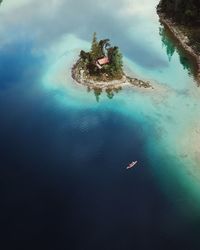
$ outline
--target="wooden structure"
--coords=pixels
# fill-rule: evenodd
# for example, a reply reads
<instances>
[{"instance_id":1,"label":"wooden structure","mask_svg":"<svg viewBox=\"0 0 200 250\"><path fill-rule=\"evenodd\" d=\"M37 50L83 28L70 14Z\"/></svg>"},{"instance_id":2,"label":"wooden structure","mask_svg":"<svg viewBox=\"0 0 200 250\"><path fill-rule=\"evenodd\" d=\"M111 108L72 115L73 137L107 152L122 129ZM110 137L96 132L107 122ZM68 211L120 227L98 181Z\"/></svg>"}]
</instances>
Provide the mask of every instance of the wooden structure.
<instances>
[{"instance_id":1,"label":"wooden structure","mask_svg":"<svg viewBox=\"0 0 200 250\"><path fill-rule=\"evenodd\" d=\"M108 57L102 57L104 58L99 58L95 63L96 66L100 69L101 69L103 65L109 64L109 62L110 62Z\"/></svg>"}]
</instances>

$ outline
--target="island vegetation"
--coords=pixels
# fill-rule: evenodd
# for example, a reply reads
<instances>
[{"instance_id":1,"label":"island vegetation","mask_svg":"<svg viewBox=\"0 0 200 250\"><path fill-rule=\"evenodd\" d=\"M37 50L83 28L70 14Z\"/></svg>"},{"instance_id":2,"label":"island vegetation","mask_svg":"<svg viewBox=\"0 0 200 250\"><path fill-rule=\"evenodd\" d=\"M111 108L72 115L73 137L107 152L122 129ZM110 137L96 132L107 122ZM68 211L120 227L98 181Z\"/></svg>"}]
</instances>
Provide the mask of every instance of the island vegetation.
<instances>
[{"instance_id":1,"label":"island vegetation","mask_svg":"<svg viewBox=\"0 0 200 250\"><path fill-rule=\"evenodd\" d=\"M123 68L122 55L120 52L118 47L111 47L109 39L106 39L98 41L96 35L94 32L92 44L90 52L86 52L82 50L80 53L80 57L81 65L85 72L94 79L98 80L99 81L108 81L117 79L121 79L123 76Z\"/></svg>"},{"instance_id":2,"label":"island vegetation","mask_svg":"<svg viewBox=\"0 0 200 250\"><path fill-rule=\"evenodd\" d=\"M88 86L88 88L98 89L98 93L103 89L105 89L111 98L113 96L110 90L115 90L117 91L126 85L134 85L134 86L147 88L151 87L150 83L139 79L130 77L125 74L123 68L123 58L122 54L117 46L112 46L109 39L98 40L95 32L92 40L91 48L89 52L82 50L80 52L78 61L74 65L72 69L72 75L73 79L77 82L82 84Z\"/></svg>"},{"instance_id":3,"label":"island vegetation","mask_svg":"<svg viewBox=\"0 0 200 250\"><path fill-rule=\"evenodd\" d=\"M197 79L200 83L200 0L161 0L157 7L158 13L160 17L161 23L163 23L166 28L170 31L179 42L179 43L186 53L192 58L195 63L196 73Z\"/></svg>"}]
</instances>

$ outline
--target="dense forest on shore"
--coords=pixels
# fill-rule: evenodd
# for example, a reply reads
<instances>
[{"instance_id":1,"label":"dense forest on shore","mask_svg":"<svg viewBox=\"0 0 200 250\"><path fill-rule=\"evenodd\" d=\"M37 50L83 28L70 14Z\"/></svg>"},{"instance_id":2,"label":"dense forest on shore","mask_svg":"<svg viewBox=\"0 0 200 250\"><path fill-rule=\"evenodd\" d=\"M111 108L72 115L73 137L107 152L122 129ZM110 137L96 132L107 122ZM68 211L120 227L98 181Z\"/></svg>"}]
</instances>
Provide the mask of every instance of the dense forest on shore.
<instances>
[{"instance_id":1,"label":"dense forest on shore","mask_svg":"<svg viewBox=\"0 0 200 250\"><path fill-rule=\"evenodd\" d=\"M192 26L196 25L200 25L200 1L198 0L161 0L158 6L158 10L165 13L176 21L181 24L188 25L192 25Z\"/></svg>"},{"instance_id":2,"label":"dense forest on shore","mask_svg":"<svg viewBox=\"0 0 200 250\"><path fill-rule=\"evenodd\" d=\"M158 13L163 13L167 18L171 18L175 23L179 25L180 29L186 34L189 39L189 43L197 53L200 53L200 0L161 0L158 6L157 7Z\"/></svg>"}]
</instances>

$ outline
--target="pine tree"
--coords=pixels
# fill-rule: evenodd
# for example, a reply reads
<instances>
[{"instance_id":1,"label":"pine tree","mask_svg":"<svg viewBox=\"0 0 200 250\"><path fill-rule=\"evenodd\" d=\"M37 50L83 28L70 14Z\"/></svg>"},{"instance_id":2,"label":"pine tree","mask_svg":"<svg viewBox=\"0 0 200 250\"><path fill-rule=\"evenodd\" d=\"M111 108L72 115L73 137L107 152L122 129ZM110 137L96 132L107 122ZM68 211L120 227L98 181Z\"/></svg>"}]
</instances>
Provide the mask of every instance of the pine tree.
<instances>
[{"instance_id":1,"label":"pine tree","mask_svg":"<svg viewBox=\"0 0 200 250\"><path fill-rule=\"evenodd\" d=\"M97 35L95 31L93 34L92 46L91 47L91 52L94 52L96 49L98 45L97 38L97 36L95 35Z\"/></svg>"},{"instance_id":2,"label":"pine tree","mask_svg":"<svg viewBox=\"0 0 200 250\"><path fill-rule=\"evenodd\" d=\"M118 76L122 75L123 71L123 67L122 54L120 52L118 47L114 47L113 51L112 60L112 68L115 72L115 74L120 75Z\"/></svg>"},{"instance_id":3,"label":"pine tree","mask_svg":"<svg viewBox=\"0 0 200 250\"><path fill-rule=\"evenodd\" d=\"M102 56L101 46L100 45L98 41L97 42L96 32L94 32L93 37L91 49L91 57L93 61L95 61L100 57Z\"/></svg>"}]
</instances>

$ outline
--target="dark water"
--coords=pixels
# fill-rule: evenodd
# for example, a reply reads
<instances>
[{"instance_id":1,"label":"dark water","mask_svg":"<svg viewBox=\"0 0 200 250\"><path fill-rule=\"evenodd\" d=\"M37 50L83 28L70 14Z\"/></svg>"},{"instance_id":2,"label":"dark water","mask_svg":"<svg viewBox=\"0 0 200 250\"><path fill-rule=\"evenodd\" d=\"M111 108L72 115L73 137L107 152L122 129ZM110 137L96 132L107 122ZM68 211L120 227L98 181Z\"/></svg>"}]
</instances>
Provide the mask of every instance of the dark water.
<instances>
[{"instance_id":1,"label":"dark water","mask_svg":"<svg viewBox=\"0 0 200 250\"><path fill-rule=\"evenodd\" d=\"M35 96L30 100L24 99L23 93L16 92L18 96L14 97L8 91L6 100L1 98L1 107L4 103L4 108L1 112L1 178L2 191L1 208L1 225L4 230L1 238L20 245L26 243L28 249L35 249L33 242L45 243L46 249L175 249L179 247L191 246L198 235L198 229L188 221L186 228L184 219L159 188L153 170L148 168L148 161L145 156L145 135L138 126L137 122L113 112L104 112L97 110L84 110L84 112L76 112L68 110L52 110L52 103L47 104L49 97L42 97ZM86 115L88 119L98 118L102 122L93 128L73 126L74 118L81 122ZM134 158L139 160L139 167L133 171L127 172L124 168L128 160ZM129 138L134 135L134 141Z\"/></svg>"},{"instance_id":2,"label":"dark water","mask_svg":"<svg viewBox=\"0 0 200 250\"><path fill-rule=\"evenodd\" d=\"M138 109L136 96L134 112L125 110L120 96L110 100L107 98L97 103L94 96L85 90L80 94L92 102L86 105L80 97L72 95L69 89L60 89L48 90L43 87L42 80L44 73L49 66L45 50L47 46L47 54L54 53L48 44L54 44L54 37L65 33L58 17L59 13L63 14L62 3L59 12L55 15L54 10L59 6L57 1L51 2L49 12L54 20L58 19L59 28L52 30L54 36L48 37L52 27L46 26L46 17L35 14L32 1L28 1L27 5L15 4L16 20L12 24L12 2L2 6L2 14L4 23L9 30L1 32L3 36L0 52L0 168L1 198L0 221L2 230L0 237L2 243L6 242L4 249L61 249L84 250L131 250L135 249L170 250L180 249L187 250L200 249L200 217L198 211L194 209L196 200L185 196L184 189L171 174L167 177L169 162L152 165L149 149L147 144L154 131L151 125L153 119L149 118L149 124L145 124L146 121ZM117 27L112 28L108 26L102 33L112 30L112 35L124 46L124 53L145 69L150 68L154 65L165 65L162 58L155 55L154 61L141 59L139 50L135 51L135 46L131 47L129 39L125 40L129 46L125 45L123 40L117 32ZM78 23L66 24L68 33L75 31L82 39L87 36L87 32L79 26L82 20L81 15ZM129 171L125 170L126 165L135 158L139 161L138 167ZM17 5L20 11L28 10L29 14L34 12L32 19L23 12L25 16L21 19L29 21L20 23L21 18L17 11ZM77 10L84 17L83 13L75 8L73 1L68 1L68 12ZM44 23L45 37L38 37L34 34L43 29L40 22ZM93 12L86 7L92 2L88 1L85 5L84 14ZM108 18L108 14L99 1L96 5L102 7L104 15ZM159 184L167 180L168 185L165 189ZM113 18L117 19L113 13L107 24L111 25ZM11 34L17 25L19 33ZM42 2L36 6L47 7ZM121 10L121 2L115 7ZM69 15L69 20L73 20L73 15ZM100 24L97 22L94 26L98 28ZM109 1L108 8L114 1ZM157 1L151 1L154 6ZM59 57L61 52L56 51ZM174 53L172 48L170 55ZM76 106L71 105L75 102Z\"/></svg>"}]
</instances>

